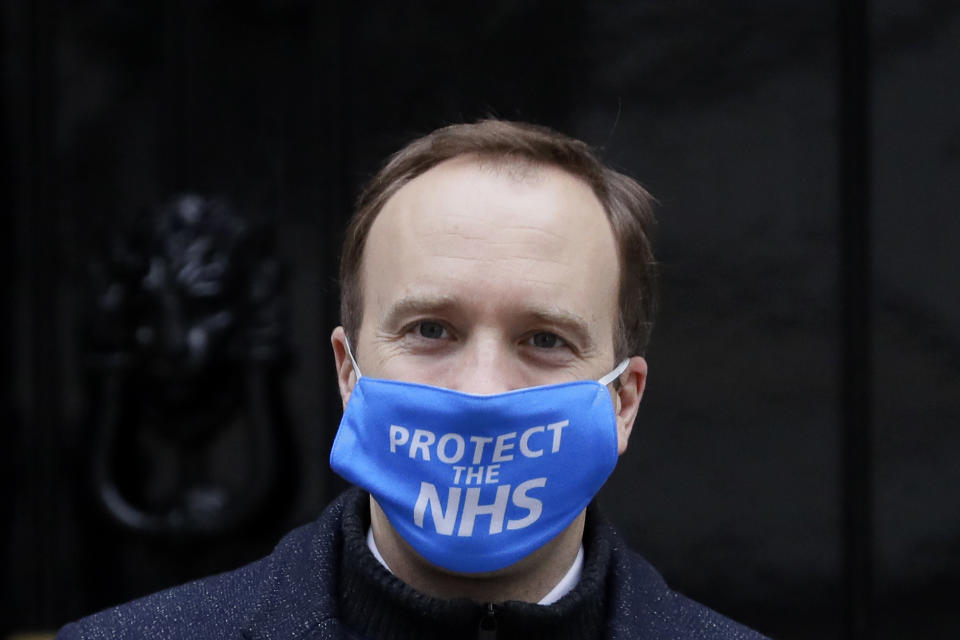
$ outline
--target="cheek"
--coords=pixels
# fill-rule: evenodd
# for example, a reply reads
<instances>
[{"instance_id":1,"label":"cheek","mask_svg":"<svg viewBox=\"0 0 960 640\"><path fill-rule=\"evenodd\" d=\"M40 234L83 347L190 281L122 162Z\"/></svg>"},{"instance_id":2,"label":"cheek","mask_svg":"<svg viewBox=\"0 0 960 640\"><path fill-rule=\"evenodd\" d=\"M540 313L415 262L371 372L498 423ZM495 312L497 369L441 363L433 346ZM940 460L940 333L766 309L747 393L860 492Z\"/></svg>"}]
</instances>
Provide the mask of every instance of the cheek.
<instances>
[{"instance_id":1,"label":"cheek","mask_svg":"<svg viewBox=\"0 0 960 640\"><path fill-rule=\"evenodd\" d=\"M402 341L374 339L365 343L365 350L364 355L360 356L360 365L365 376L407 382L436 384L430 381L441 374L440 366L442 359L423 354L412 353L406 348Z\"/></svg>"},{"instance_id":2,"label":"cheek","mask_svg":"<svg viewBox=\"0 0 960 640\"><path fill-rule=\"evenodd\" d=\"M392 380L423 384L430 384L442 386L440 377L430 371L431 367L419 366L416 362L408 363L404 362L406 358L392 359L382 367L379 377Z\"/></svg>"}]
</instances>

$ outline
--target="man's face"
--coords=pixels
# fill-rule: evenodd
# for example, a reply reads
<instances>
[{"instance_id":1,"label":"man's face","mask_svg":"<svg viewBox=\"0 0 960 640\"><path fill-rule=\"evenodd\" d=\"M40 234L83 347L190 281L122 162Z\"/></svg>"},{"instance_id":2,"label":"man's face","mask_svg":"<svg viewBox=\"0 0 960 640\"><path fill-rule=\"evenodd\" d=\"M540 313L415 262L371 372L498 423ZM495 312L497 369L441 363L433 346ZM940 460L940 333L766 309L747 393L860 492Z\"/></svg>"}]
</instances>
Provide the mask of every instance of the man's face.
<instances>
[{"instance_id":1,"label":"man's face","mask_svg":"<svg viewBox=\"0 0 960 640\"><path fill-rule=\"evenodd\" d=\"M364 376L429 384L476 394L492 394L537 385L599 378L615 366L613 346L617 312L619 268L614 236L603 208L589 186L561 169L482 163L471 157L460 157L442 163L405 185L387 202L370 229L362 265L363 314L354 350ZM346 403L355 380L337 349L343 398ZM642 358L633 358L630 371L641 375L639 388L642 392ZM621 434L621 452L626 446L625 434Z\"/></svg>"}]
</instances>

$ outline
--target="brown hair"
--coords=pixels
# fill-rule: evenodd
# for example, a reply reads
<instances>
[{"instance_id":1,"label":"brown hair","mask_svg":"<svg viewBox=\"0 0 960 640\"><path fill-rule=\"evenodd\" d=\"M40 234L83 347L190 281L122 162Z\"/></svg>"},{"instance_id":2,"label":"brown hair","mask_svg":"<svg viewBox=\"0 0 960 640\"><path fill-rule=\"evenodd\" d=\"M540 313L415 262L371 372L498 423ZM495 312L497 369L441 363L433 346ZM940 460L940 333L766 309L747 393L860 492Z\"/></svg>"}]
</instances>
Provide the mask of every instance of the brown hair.
<instances>
[{"instance_id":1,"label":"brown hair","mask_svg":"<svg viewBox=\"0 0 960 640\"><path fill-rule=\"evenodd\" d=\"M390 198L408 182L444 161L463 155L477 155L484 159L516 161L555 166L581 179L590 186L602 205L611 224L618 248L620 267L619 300L619 318L614 347L617 359L644 353L649 340L656 308L656 265L651 248L651 234L655 223L652 196L634 180L603 165L587 144L542 126L495 120L485 120L472 124L461 124L444 127L415 140L395 154L362 191L347 230L340 261L341 318L347 336L355 341L362 319L362 260L367 236L376 217Z\"/></svg>"}]
</instances>

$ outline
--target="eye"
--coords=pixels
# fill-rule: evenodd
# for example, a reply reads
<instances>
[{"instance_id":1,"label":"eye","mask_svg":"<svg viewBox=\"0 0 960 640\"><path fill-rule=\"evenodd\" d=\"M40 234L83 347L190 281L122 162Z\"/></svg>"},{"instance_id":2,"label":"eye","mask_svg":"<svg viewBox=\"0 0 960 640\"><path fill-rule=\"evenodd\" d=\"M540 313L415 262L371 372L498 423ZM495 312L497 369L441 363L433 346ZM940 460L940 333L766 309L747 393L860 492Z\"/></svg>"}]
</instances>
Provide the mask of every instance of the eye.
<instances>
[{"instance_id":1,"label":"eye","mask_svg":"<svg viewBox=\"0 0 960 640\"><path fill-rule=\"evenodd\" d=\"M442 324L430 321L424 321L417 324L416 329L417 332L421 337L429 339L441 339L445 337L446 329Z\"/></svg>"},{"instance_id":2,"label":"eye","mask_svg":"<svg viewBox=\"0 0 960 640\"><path fill-rule=\"evenodd\" d=\"M564 340L555 334L547 332L539 332L532 335L529 342L535 347L539 349L554 349L558 347L565 346Z\"/></svg>"}]
</instances>

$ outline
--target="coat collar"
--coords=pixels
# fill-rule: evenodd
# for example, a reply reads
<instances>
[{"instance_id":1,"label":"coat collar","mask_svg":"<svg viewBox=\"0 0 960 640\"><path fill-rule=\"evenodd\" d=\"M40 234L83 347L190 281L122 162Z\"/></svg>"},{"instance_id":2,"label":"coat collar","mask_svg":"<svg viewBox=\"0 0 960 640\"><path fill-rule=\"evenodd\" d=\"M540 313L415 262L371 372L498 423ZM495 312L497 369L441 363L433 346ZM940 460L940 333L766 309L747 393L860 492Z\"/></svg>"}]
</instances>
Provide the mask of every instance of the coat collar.
<instances>
[{"instance_id":1,"label":"coat collar","mask_svg":"<svg viewBox=\"0 0 960 640\"><path fill-rule=\"evenodd\" d=\"M345 631L337 619L337 606L336 587L342 536L340 524L345 506L356 500L358 489L350 489L328 506L316 521L296 529L283 538L272 555L264 560L263 578L255 588L259 591L247 617L241 626L243 637L249 640L274 640L281 638L292 640L321 640L346 637Z\"/></svg>"}]
</instances>

